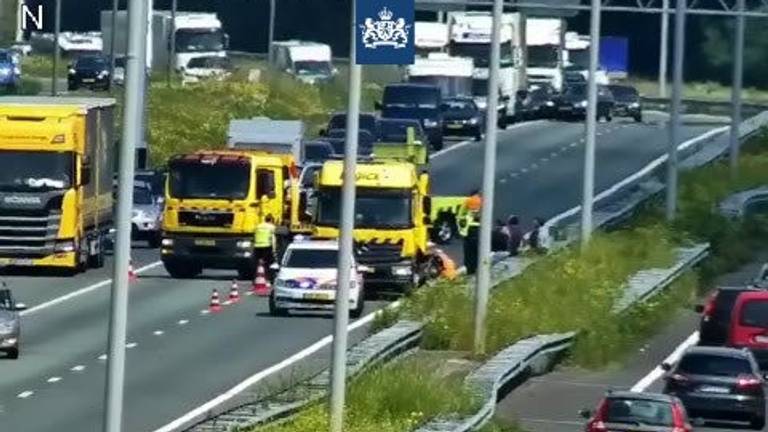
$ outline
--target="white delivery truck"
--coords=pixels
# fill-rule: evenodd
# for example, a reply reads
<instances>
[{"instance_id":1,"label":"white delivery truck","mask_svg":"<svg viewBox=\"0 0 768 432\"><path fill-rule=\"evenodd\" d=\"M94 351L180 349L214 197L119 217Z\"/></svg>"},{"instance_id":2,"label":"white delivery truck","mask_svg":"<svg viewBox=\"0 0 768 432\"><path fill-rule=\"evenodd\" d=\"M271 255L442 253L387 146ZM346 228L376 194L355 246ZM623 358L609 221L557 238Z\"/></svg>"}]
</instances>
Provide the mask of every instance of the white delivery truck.
<instances>
[{"instance_id":1,"label":"white delivery truck","mask_svg":"<svg viewBox=\"0 0 768 432\"><path fill-rule=\"evenodd\" d=\"M102 52L103 43L101 32L87 32L83 33L73 32L61 32L59 36L58 44L63 54L73 57L86 54L98 54Z\"/></svg>"},{"instance_id":2,"label":"white delivery truck","mask_svg":"<svg viewBox=\"0 0 768 432\"><path fill-rule=\"evenodd\" d=\"M563 80L562 64L559 54L561 38L561 32L565 23L561 18L528 18L526 24L527 72L528 83L548 83L558 90L562 90Z\"/></svg>"},{"instance_id":3,"label":"white delivery truck","mask_svg":"<svg viewBox=\"0 0 768 432\"><path fill-rule=\"evenodd\" d=\"M278 41L273 42L270 61L270 65L277 70L282 71L305 83L312 84L330 81L338 72L332 63L332 52L330 46L322 43L296 40Z\"/></svg>"},{"instance_id":4,"label":"white delivery truck","mask_svg":"<svg viewBox=\"0 0 768 432\"><path fill-rule=\"evenodd\" d=\"M175 27L175 57L172 64L175 70L182 71L186 68L191 59L199 57L226 57L229 39L228 35L223 32L222 24L215 13L191 12L176 12ZM151 11L151 17L149 21L147 59L149 67L158 69L167 67L171 46L171 37L174 26L171 11ZM124 10L118 12L115 18L116 23L115 42L114 52L117 56L126 54L128 33L127 14ZM103 49L104 55L109 55L112 29L112 13L109 9L101 12L101 27L104 41Z\"/></svg>"},{"instance_id":5,"label":"white delivery truck","mask_svg":"<svg viewBox=\"0 0 768 432\"><path fill-rule=\"evenodd\" d=\"M414 36L416 52L417 56L422 57L428 56L430 53L443 52L447 50L449 42L449 28L446 23L422 21L417 21L415 24Z\"/></svg>"},{"instance_id":6,"label":"white delivery truck","mask_svg":"<svg viewBox=\"0 0 768 432\"><path fill-rule=\"evenodd\" d=\"M431 84L440 88L443 98L457 96L471 96L473 79L474 64L472 58L466 57L452 57L445 53L430 53L427 57L417 57L413 64L406 66L406 81L413 83Z\"/></svg>"},{"instance_id":7,"label":"white delivery truck","mask_svg":"<svg viewBox=\"0 0 768 432\"><path fill-rule=\"evenodd\" d=\"M580 35L575 32L567 32L565 36L565 50L564 54L565 68L566 72L578 72L586 79L588 79L590 51L590 35ZM609 85L609 77L604 69L598 68L596 75L596 82L601 85Z\"/></svg>"},{"instance_id":8,"label":"white delivery truck","mask_svg":"<svg viewBox=\"0 0 768 432\"><path fill-rule=\"evenodd\" d=\"M456 57L471 57L474 63L472 95L481 109L487 109L487 101L489 68L491 40L492 16L490 12L473 11L469 12L451 12L448 17L450 31L449 54ZM519 13L509 13L502 15L500 71L499 87L500 94L499 111L500 125L504 126L509 118L514 118L514 101L516 92L520 89L521 82L520 75L520 47L518 35L518 30L521 22Z\"/></svg>"}]
</instances>

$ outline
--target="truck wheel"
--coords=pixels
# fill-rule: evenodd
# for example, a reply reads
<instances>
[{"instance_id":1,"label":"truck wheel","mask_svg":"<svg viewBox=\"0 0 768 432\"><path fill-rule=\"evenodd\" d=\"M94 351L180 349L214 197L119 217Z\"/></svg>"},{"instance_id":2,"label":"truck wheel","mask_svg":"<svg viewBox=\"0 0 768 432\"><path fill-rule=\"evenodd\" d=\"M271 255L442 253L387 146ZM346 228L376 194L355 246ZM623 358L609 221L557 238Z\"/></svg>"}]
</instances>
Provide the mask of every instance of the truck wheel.
<instances>
[{"instance_id":1,"label":"truck wheel","mask_svg":"<svg viewBox=\"0 0 768 432\"><path fill-rule=\"evenodd\" d=\"M508 123L508 119L506 115L506 114L503 113L499 115L497 123L498 128L504 130L507 128Z\"/></svg>"},{"instance_id":2,"label":"truck wheel","mask_svg":"<svg viewBox=\"0 0 768 432\"><path fill-rule=\"evenodd\" d=\"M149 237L147 241L148 242L148 246L153 249L156 249L160 247L162 242L162 236L160 232L155 232L157 233L152 233Z\"/></svg>"},{"instance_id":3,"label":"truck wheel","mask_svg":"<svg viewBox=\"0 0 768 432\"><path fill-rule=\"evenodd\" d=\"M350 310L350 317L356 319L361 317L364 311L365 307L365 302L364 297L365 297L362 291L360 293L360 297L358 301L357 306L355 309Z\"/></svg>"},{"instance_id":4,"label":"truck wheel","mask_svg":"<svg viewBox=\"0 0 768 432\"><path fill-rule=\"evenodd\" d=\"M435 151L439 151L443 149L444 147L444 140L442 136L438 138L432 143L432 149Z\"/></svg>"},{"instance_id":5,"label":"truck wheel","mask_svg":"<svg viewBox=\"0 0 768 432\"><path fill-rule=\"evenodd\" d=\"M634 121L638 123L642 123L643 120L642 115L643 114L638 114L634 116Z\"/></svg>"},{"instance_id":6,"label":"truck wheel","mask_svg":"<svg viewBox=\"0 0 768 432\"><path fill-rule=\"evenodd\" d=\"M750 423L751 428L756 430L760 430L764 429L766 421L765 417L756 417L751 420Z\"/></svg>"},{"instance_id":7,"label":"truck wheel","mask_svg":"<svg viewBox=\"0 0 768 432\"><path fill-rule=\"evenodd\" d=\"M456 226L453 218L442 213L438 218L432 229L432 235L433 241L439 244L449 244L455 235L456 230Z\"/></svg>"},{"instance_id":8,"label":"truck wheel","mask_svg":"<svg viewBox=\"0 0 768 432\"><path fill-rule=\"evenodd\" d=\"M280 308L276 306L274 298L274 294L269 295L269 309L270 315L278 317L283 317L288 316L288 310L283 308Z\"/></svg>"},{"instance_id":9,"label":"truck wheel","mask_svg":"<svg viewBox=\"0 0 768 432\"><path fill-rule=\"evenodd\" d=\"M165 269L172 278L177 279L187 279L196 277L202 272L202 268L199 264L195 264L190 262L170 261L164 261L163 264Z\"/></svg>"}]
</instances>

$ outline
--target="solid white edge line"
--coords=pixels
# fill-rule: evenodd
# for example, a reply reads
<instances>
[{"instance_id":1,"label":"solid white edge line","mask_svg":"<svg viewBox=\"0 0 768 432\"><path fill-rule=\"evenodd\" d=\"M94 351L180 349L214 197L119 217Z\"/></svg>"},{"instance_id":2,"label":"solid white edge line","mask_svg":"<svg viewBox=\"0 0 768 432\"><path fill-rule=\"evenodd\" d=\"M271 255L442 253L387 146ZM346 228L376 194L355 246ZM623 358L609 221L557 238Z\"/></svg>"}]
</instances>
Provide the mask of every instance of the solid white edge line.
<instances>
[{"instance_id":1,"label":"solid white edge line","mask_svg":"<svg viewBox=\"0 0 768 432\"><path fill-rule=\"evenodd\" d=\"M674 350L662 363L673 364L677 362L686 349L698 343L699 337L699 332L695 331ZM659 365L636 383L631 389L632 392L643 392L648 388L656 381L664 375L664 371L660 366Z\"/></svg>"},{"instance_id":2,"label":"solid white edge line","mask_svg":"<svg viewBox=\"0 0 768 432\"><path fill-rule=\"evenodd\" d=\"M222 404L244 391L249 387L258 383L271 375L289 367L298 362L316 353L322 349L330 345L333 340L333 335L327 335L311 345L283 360L271 366L256 373L220 395L153 432L171 432L197 417L205 414L217 406ZM373 321L374 317L384 309L394 309L400 306L401 302L398 300L386 306L385 308L372 312L350 324L347 328L348 332L355 330Z\"/></svg>"},{"instance_id":3,"label":"solid white edge line","mask_svg":"<svg viewBox=\"0 0 768 432\"><path fill-rule=\"evenodd\" d=\"M433 153L430 156L430 158L436 158L444 155L452 151L466 146L473 143L483 143L483 141L465 140ZM509 126L505 129L498 130L498 132L502 132L509 131L529 126L533 126L542 124L546 121L542 120L537 120L534 121L518 123Z\"/></svg>"},{"instance_id":4,"label":"solid white edge line","mask_svg":"<svg viewBox=\"0 0 768 432\"><path fill-rule=\"evenodd\" d=\"M20 316L27 316L56 305L65 302L74 298L91 292L98 289L109 285L113 282L111 278L93 284L59 297L32 307L24 311L20 312ZM162 261L157 261L139 268L134 272L138 274L148 271L162 264Z\"/></svg>"}]
</instances>

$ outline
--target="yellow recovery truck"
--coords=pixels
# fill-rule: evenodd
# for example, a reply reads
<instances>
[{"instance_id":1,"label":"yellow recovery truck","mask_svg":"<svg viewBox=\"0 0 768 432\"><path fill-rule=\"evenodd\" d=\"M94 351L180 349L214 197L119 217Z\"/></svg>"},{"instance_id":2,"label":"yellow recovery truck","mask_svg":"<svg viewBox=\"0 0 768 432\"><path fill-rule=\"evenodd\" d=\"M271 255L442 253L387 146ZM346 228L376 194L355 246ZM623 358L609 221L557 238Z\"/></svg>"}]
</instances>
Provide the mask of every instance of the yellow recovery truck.
<instances>
[{"instance_id":1,"label":"yellow recovery truck","mask_svg":"<svg viewBox=\"0 0 768 432\"><path fill-rule=\"evenodd\" d=\"M405 143L379 143L374 145L374 157L370 160L362 160L357 163L354 233L355 251L358 262L371 268L372 272L365 275L366 281L374 284L395 286L400 291L407 291L417 286L424 280L429 259L428 241L433 216L455 221L456 204L463 202L463 197L430 197L429 176L426 169L427 149L420 141L415 140L412 128ZM314 223L316 236L320 238L338 238L339 230L343 161L326 161L320 171L317 180L317 202Z\"/></svg>"},{"instance_id":2,"label":"yellow recovery truck","mask_svg":"<svg viewBox=\"0 0 768 432\"><path fill-rule=\"evenodd\" d=\"M253 243L255 228L271 215L277 228L278 253L291 234L312 232L305 214L306 198L301 196L298 181L297 159L300 155L299 142L282 145L275 139L261 143L239 140L237 135L230 135L229 150L205 151L175 156L169 161L169 172L163 221L163 236L161 250L162 261L168 273L175 278L188 278L196 276L205 268L237 270L241 279L253 279L258 262ZM255 124L262 129L261 118ZM237 129L234 121L230 131Z\"/></svg>"},{"instance_id":3,"label":"yellow recovery truck","mask_svg":"<svg viewBox=\"0 0 768 432\"><path fill-rule=\"evenodd\" d=\"M102 267L104 263L104 246L112 224L113 208L112 185L115 163L115 142L113 137L115 100L111 99L83 98L0 97L0 216L0 265L19 266L51 267L69 270L72 274L90 267Z\"/></svg>"}]
</instances>

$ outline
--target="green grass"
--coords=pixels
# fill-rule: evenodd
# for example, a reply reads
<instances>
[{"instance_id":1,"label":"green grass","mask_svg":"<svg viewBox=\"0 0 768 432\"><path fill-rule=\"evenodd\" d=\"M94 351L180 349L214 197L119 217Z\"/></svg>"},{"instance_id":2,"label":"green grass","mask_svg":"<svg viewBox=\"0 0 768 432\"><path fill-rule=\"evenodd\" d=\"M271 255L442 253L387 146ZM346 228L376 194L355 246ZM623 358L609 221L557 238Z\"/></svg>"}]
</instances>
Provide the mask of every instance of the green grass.
<instances>
[{"instance_id":1,"label":"green grass","mask_svg":"<svg viewBox=\"0 0 768 432\"><path fill-rule=\"evenodd\" d=\"M713 82L690 82L684 84L683 95L684 98L696 99L710 101L730 101L731 95L731 87ZM659 94L658 81L639 78L631 78L627 81L636 86L639 92L645 96L650 97L658 97ZM768 90L755 88L744 88L742 95L744 102L759 103L768 103ZM671 81L667 87L667 91L671 93Z\"/></svg>"},{"instance_id":2,"label":"green grass","mask_svg":"<svg viewBox=\"0 0 768 432\"><path fill-rule=\"evenodd\" d=\"M447 380L438 374L439 366L432 362L414 358L408 359L372 370L348 385L344 425L346 432L409 432L430 419L442 413L454 412L464 414L472 413L478 406L464 389L459 378L455 377ZM289 422L255 429L261 432L314 432L328 429L327 405L321 404L308 409Z\"/></svg>"},{"instance_id":3,"label":"green grass","mask_svg":"<svg viewBox=\"0 0 768 432\"><path fill-rule=\"evenodd\" d=\"M22 63L22 72L25 76L32 77L37 77L50 78L52 73L53 65L52 55L31 55L23 58ZM57 67L57 76L60 78L67 78L67 66L69 62L69 59L62 57Z\"/></svg>"},{"instance_id":4,"label":"green grass","mask_svg":"<svg viewBox=\"0 0 768 432\"><path fill-rule=\"evenodd\" d=\"M22 78L21 85L14 89L0 88L0 96L7 95L34 95L39 94L42 88L42 84L37 81L32 79Z\"/></svg>"}]
</instances>

